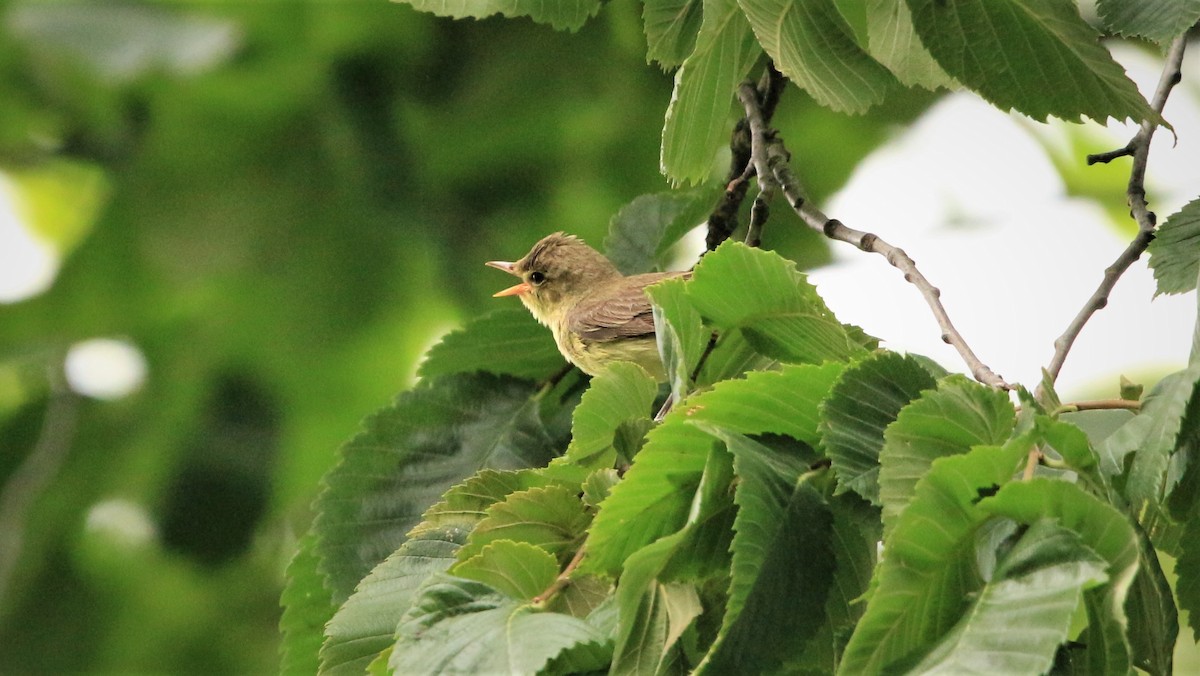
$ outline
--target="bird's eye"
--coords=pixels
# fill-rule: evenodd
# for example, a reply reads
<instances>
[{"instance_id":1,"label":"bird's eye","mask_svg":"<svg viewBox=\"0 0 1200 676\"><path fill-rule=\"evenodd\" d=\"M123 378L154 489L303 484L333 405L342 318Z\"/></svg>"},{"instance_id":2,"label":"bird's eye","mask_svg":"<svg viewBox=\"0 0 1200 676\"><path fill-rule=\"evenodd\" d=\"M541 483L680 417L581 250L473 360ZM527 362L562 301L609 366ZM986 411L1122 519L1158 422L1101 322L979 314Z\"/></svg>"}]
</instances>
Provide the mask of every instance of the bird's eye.
<instances>
[{"instance_id":1,"label":"bird's eye","mask_svg":"<svg viewBox=\"0 0 1200 676\"><path fill-rule=\"evenodd\" d=\"M545 282L546 278L545 274L539 271L535 271L529 274L529 282L534 285L539 285Z\"/></svg>"}]
</instances>

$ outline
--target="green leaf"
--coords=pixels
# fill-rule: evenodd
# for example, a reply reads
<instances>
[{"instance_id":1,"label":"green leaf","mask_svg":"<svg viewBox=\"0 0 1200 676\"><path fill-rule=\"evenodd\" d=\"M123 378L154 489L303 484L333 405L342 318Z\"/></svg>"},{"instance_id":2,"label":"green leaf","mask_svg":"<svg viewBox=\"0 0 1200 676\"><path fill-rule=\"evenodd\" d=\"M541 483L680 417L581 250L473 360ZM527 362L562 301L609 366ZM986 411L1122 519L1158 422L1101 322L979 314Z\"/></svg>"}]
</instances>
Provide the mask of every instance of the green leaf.
<instances>
[{"instance_id":1,"label":"green leaf","mask_svg":"<svg viewBox=\"0 0 1200 676\"><path fill-rule=\"evenodd\" d=\"M956 84L952 78L945 73L924 47L915 32L910 11L905 2L894 0L869 0L866 4L868 23L868 40L870 55L888 68L905 86L918 86L931 90L941 87L949 89L955 88Z\"/></svg>"},{"instance_id":2,"label":"green leaf","mask_svg":"<svg viewBox=\"0 0 1200 676\"><path fill-rule=\"evenodd\" d=\"M1073 425L1084 431L1089 441L1099 454L1102 446L1110 436L1136 415L1129 410L1088 410L1075 412L1065 412L1058 417L1059 420ZM1107 475L1112 473L1106 465L1107 461L1100 454L1101 465Z\"/></svg>"},{"instance_id":3,"label":"green leaf","mask_svg":"<svg viewBox=\"0 0 1200 676\"><path fill-rule=\"evenodd\" d=\"M574 644L564 650L547 664L539 673L546 674L603 674L608 669L613 657L611 640L593 640ZM607 636L601 629L600 635Z\"/></svg>"},{"instance_id":4,"label":"green leaf","mask_svg":"<svg viewBox=\"0 0 1200 676\"><path fill-rule=\"evenodd\" d=\"M448 334L429 350L418 369L418 375L423 378L478 371L538 380L547 378L563 368L565 363L549 331L535 320L524 308L493 311L470 321L463 327Z\"/></svg>"},{"instance_id":5,"label":"green leaf","mask_svg":"<svg viewBox=\"0 0 1200 676\"><path fill-rule=\"evenodd\" d=\"M979 499L1009 482L1028 449L1026 445L1011 443L1003 447L979 446L966 454L939 458L918 483L913 499L898 520L888 540L875 576L877 583L864 614L847 644L838 674L878 673L911 655L927 652L949 631L967 609L969 596L982 586L975 563L975 532L990 516L979 508Z\"/></svg>"},{"instance_id":6,"label":"green leaf","mask_svg":"<svg viewBox=\"0 0 1200 676\"><path fill-rule=\"evenodd\" d=\"M620 617L611 674L657 674L675 657L678 642L683 633L703 611L698 595L691 583L661 583L658 578L685 536L680 532L663 538L639 550L629 557L618 584L617 597Z\"/></svg>"},{"instance_id":7,"label":"green leaf","mask_svg":"<svg viewBox=\"0 0 1200 676\"><path fill-rule=\"evenodd\" d=\"M1200 198L1190 202L1179 211L1171 216L1158 228L1154 239L1148 248L1149 262L1158 285L1156 295L1185 293L1196 289L1198 273L1200 273Z\"/></svg>"},{"instance_id":8,"label":"green leaf","mask_svg":"<svg viewBox=\"0 0 1200 676\"><path fill-rule=\"evenodd\" d=\"M1186 522L1197 510L1197 506L1200 502L1200 397L1195 397L1190 402L1176 442L1176 449L1167 470L1166 487L1166 504L1168 512L1172 518L1179 522Z\"/></svg>"},{"instance_id":9,"label":"green leaf","mask_svg":"<svg viewBox=\"0 0 1200 676\"><path fill-rule=\"evenodd\" d=\"M1150 674L1170 674L1172 670L1174 648L1179 631L1178 614L1171 587L1160 564L1154 547L1143 530L1138 528L1139 561L1138 569L1125 605L1125 612L1128 618L1128 637L1134 665Z\"/></svg>"},{"instance_id":10,"label":"green leaf","mask_svg":"<svg viewBox=\"0 0 1200 676\"><path fill-rule=\"evenodd\" d=\"M785 0L739 0L759 42L781 72L811 95L820 104L840 112L859 113L882 101L888 88L895 80L887 69L870 57L856 42L851 29L832 0L807 0L800 2Z\"/></svg>"},{"instance_id":11,"label":"green leaf","mask_svg":"<svg viewBox=\"0 0 1200 676\"><path fill-rule=\"evenodd\" d=\"M1014 109L1042 122L1050 115L1073 122L1084 116L1102 123L1109 119L1160 120L1098 39L1097 33L1080 16L1072 0L907 0L920 40L948 75L977 92L1001 110Z\"/></svg>"},{"instance_id":12,"label":"green leaf","mask_svg":"<svg viewBox=\"0 0 1200 676\"><path fill-rule=\"evenodd\" d=\"M880 351L848 367L834 386L822 409L822 442L838 477L839 491L853 490L875 504L880 504L879 470L879 455L884 444L885 430L908 403L921 395L922 391L936 386L936 382L917 360L897 353Z\"/></svg>"},{"instance_id":13,"label":"green leaf","mask_svg":"<svg viewBox=\"0 0 1200 676\"><path fill-rule=\"evenodd\" d=\"M1043 367L1040 385L1042 392L1042 400L1034 399L1030 394L1030 400L1041 405L1044 401L1044 408L1046 412L1057 412L1062 406L1062 401L1056 390L1053 377L1047 369Z\"/></svg>"},{"instance_id":14,"label":"green leaf","mask_svg":"<svg viewBox=\"0 0 1200 676\"><path fill-rule=\"evenodd\" d=\"M1043 452L1052 450L1060 455L1066 466L1078 474L1087 487L1094 493L1118 504L1124 505L1124 501L1114 489L1109 476L1104 473L1100 465L1100 456L1093 446L1087 434L1077 426L1062 419L1054 419L1047 416L1038 416L1035 424L1039 434L1045 441Z\"/></svg>"},{"instance_id":15,"label":"green leaf","mask_svg":"<svg viewBox=\"0 0 1200 676\"><path fill-rule=\"evenodd\" d=\"M704 328L701 317L686 297L686 281L681 279L667 279L648 288L646 292L653 302L653 310L659 349L672 391L678 402L688 394L692 385L691 378L711 337L711 332Z\"/></svg>"},{"instance_id":16,"label":"green leaf","mask_svg":"<svg viewBox=\"0 0 1200 676\"><path fill-rule=\"evenodd\" d=\"M725 332L739 327L751 346L765 356L788 361L818 363L825 360L844 360L865 351L836 320L805 275L797 270L794 263L774 253L749 247L739 242L728 241L702 259L687 287L688 297L699 313Z\"/></svg>"},{"instance_id":17,"label":"green leaf","mask_svg":"<svg viewBox=\"0 0 1200 676\"><path fill-rule=\"evenodd\" d=\"M786 434L811 444L816 442L817 407L842 367L834 363L818 366L790 366L778 373L753 373L744 381L721 381L712 390L695 395L677 404L662 423L648 434L648 440L620 484L614 488L597 516L589 537L587 568L616 575L623 561L637 550L684 526L702 477L714 439L686 421L701 420L743 434Z\"/></svg>"},{"instance_id":18,"label":"green leaf","mask_svg":"<svg viewBox=\"0 0 1200 676\"><path fill-rule=\"evenodd\" d=\"M842 364L832 362L819 365L785 365L780 371L758 371L749 373L745 379L721 382L715 389L694 396L681 405L687 416L694 420L712 421L731 431L746 434L776 434L789 436L814 447L819 444L820 406L845 368Z\"/></svg>"},{"instance_id":19,"label":"green leaf","mask_svg":"<svg viewBox=\"0 0 1200 676\"><path fill-rule=\"evenodd\" d=\"M747 21L734 0L703 0L703 21L693 50L676 73L674 88L663 131L661 154L661 168L664 174L677 183L701 183L710 177L715 149L728 143L727 132L735 88L742 81L761 52Z\"/></svg>"},{"instance_id":20,"label":"green leaf","mask_svg":"<svg viewBox=\"0 0 1200 676\"><path fill-rule=\"evenodd\" d=\"M1076 534L1058 526L1051 520L1041 520L1034 523L1015 545L970 609L955 626L911 672L923 674L956 674L977 672L983 664L991 673L1038 674L1049 672L1057 647L1068 639L1072 618L1081 602L1083 590L1107 582L1106 562L1084 545Z\"/></svg>"},{"instance_id":21,"label":"green leaf","mask_svg":"<svg viewBox=\"0 0 1200 676\"><path fill-rule=\"evenodd\" d=\"M1082 648L1082 654L1072 654L1073 673L1082 674L1131 674L1131 658L1125 635L1125 626L1114 618L1110 608L1110 602L1102 588L1086 591L1084 597L1088 625L1080 635L1078 641Z\"/></svg>"},{"instance_id":22,"label":"green leaf","mask_svg":"<svg viewBox=\"0 0 1200 676\"><path fill-rule=\"evenodd\" d=\"M435 529L448 525L463 528L468 531L486 517L488 508L504 500L513 493L551 484L538 470L520 470L500 471L484 469L445 492L440 500L429 508L422 516L422 520L409 534L410 538L417 537L429 529Z\"/></svg>"},{"instance_id":23,"label":"green leaf","mask_svg":"<svg viewBox=\"0 0 1200 676\"><path fill-rule=\"evenodd\" d=\"M453 566L452 575L481 582L515 599L529 601L548 588L558 576L559 568L557 560L543 548L528 543L509 540L496 540L485 546L475 555Z\"/></svg>"},{"instance_id":24,"label":"green leaf","mask_svg":"<svg viewBox=\"0 0 1200 676\"><path fill-rule=\"evenodd\" d=\"M608 234L603 245L606 256L626 275L663 270L669 249L691 230L704 223L718 197L718 191L710 186L687 190L641 195L621 208L610 222ZM692 0L695 7L699 9L698 0ZM651 9L647 3L646 12Z\"/></svg>"},{"instance_id":25,"label":"green leaf","mask_svg":"<svg viewBox=\"0 0 1200 676\"><path fill-rule=\"evenodd\" d=\"M652 407L658 388L653 378L638 365L627 362L618 362L607 367L591 379L589 386L573 413L572 438L565 454L567 461L592 469L612 467L617 457L616 437L624 424L644 420L648 425L653 412Z\"/></svg>"},{"instance_id":26,"label":"green leaf","mask_svg":"<svg viewBox=\"0 0 1200 676\"><path fill-rule=\"evenodd\" d=\"M833 546L835 558L835 574L826 608L826 614L833 632L834 654L840 658L851 631L866 609L865 596L868 590L877 560L878 546L882 539L880 510L853 493L833 497L828 501L833 515Z\"/></svg>"},{"instance_id":27,"label":"green leaf","mask_svg":"<svg viewBox=\"0 0 1200 676\"><path fill-rule=\"evenodd\" d=\"M569 583L551 596L546 605L547 610L587 619L595 626L600 626L591 621L591 615L604 604L612 600L613 584L611 580L601 576L589 575L572 572L569 576ZM608 663L611 653L604 663Z\"/></svg>"},{"instance_id":28,"label":"green leaf","mask_svg":"<svg viewBox=\"0 0 1200 676\"><path fill-rule=\"evenodd\" d=\"M834 317L805 274L799 271L794 263L773 252L750 247L729 239L703 258L694 270L693 278L687 288L689 297L702 315L710 320L719 328L731 328L744 325L758 318L804 312L830 318Z\"/></svg>"},{"instance_id":29,"label":"green leaf","mask_svg":"<svg viewBox=\"0 0 1200 676\"><path fill-rule=\"evenodd\" d=\"M879 492L885 527L889 530L911 499L916 484L937 458L966 453L976 445L1001 445L1010 435L1014 427L1016 415L1007 393L978 384L961 375L952 375L938 383L938 390L924 390L917 399L902 408L894 421L884 429L884 443L879 455Z\"/></svg>"},{"instance_id":30,"label":"green leaf","mask_svg":"<svg viewBox=\"0 0 1200 676\"><path fill-rule=\"evenodd\" d=\"M833 573L832 518L819 492L811 484L816 474L806 474L807 464L797 456L777 452L742 435L711 427L710 431L723 439L734 458L734 468L740 480L734 497L739 509L734 525L733 559L728 600L719 635L695 673L769 673L779 668L782 661L799 652L801 647L824 623L823 613Z\"/></svg>"},{"instance_id":31,"label":"green leaf","mask_svg":"<svg viewBox=\"0 0 1200 676\"><path fill-rule=\"evenodd\" d=\"M714 388L678 403L659 426L649 432L648 440L624 478L602 505L589 535L586 568L610 574L617 574L624 559L659 538L682 528L691 509L692 497L700 484L713 438L687 421L700 420L744 434L773 433L791 436L810 444L816 443L817 408L842 366L828 363L821 366L789 366L777 373L755 372L743 381L727 381L716 384Z\"/></svg>"},{"instance_id":32,"label":"green leaf","mask_svg":"<svg viewBox=\"0 0 1200 676\"><path fill-rule=\"evenodd\" d=\"M280 648L281 659L280 672L287 675L313 674L317 672L319 665L318 655L323 639L323 628L337 609L330 601L330 595L323 583L323 578L317 569L318 558L315 552L316 536L310 532L299 540L297 550L287 568L286 575L287 583L281 595L282 615L280 622L282 637Z\"/></svg>"},{"instance_id":33,"label":"green leaf","mask_svg":"<svg viewBox=\"0 0 1200 676\"><path fill-rule=\"evenodd\" d=\"M1200 0L1097 0L1097 9L1106 28L1121 35L1143 37L1165 45L1192 27L1200 18Z\"/></svg>"},{"instance_id":34,"label":"green leaf","mask_svg":"<svg viewBox=\"0 0 1200 676\"><path fill-rule=\"evenodd\" d=\"M1086 493L1073 483L1036 477L1031 480L1007 484L994 496L983 499L978 505L986 512L1007 517L1028 525L1041 518L1056 518L1060 525L1079 533L1083 543L1107 560L1110 580L1113 584L1128 586L1136 572L1138 553L1138 543L1133 526L1123 514L1098 498Z\"/></svg>"},{"instance_id":35,"label":"green leaf","mask_svg":"<svg viewBox=\"0 0 1200 676\"><path fill-rule=\"evenodd\" d=\"M393 646L389 645L388 648L375 657L367 666L365 671L368 676L391 676L387 666L391 656Z\"/></svg>"},{"instance_id":36,"label":"green leaf","mask_svg":"<svg viewBox=\"0 0 1200 676\"><path fill-rule=\"evenodd\" d=\"M334 603L342 603L365 574L399 546L408 530L418 522L422 512L451 486L482 468L513 469L545 465L556 453L557 443L549 437L541 418L534 383L484 374L463 374L425 380L413 390L400 395L394 404L375 413L364 422L364 430L341 449L339 464L324 477L325 488L317 500L313 530L318 535L317 551Z\"/></svg>"},{"instance_id":37,"label":"green leaf","mask_svg":"<svg viewBox=\"0 0 1200 676\"><path fill-rule=\"evenodd\" d=\"M1140 383L1135 383L1131 381L1122 374L1119 383L1119 398L1132 401L1140 401L1144 391L1144 386Z\"/></svg>"},{"instance_id":38,"label":"green leaf","mask_svg":"<svg viewBox=\"0 0 1200 676\"><path fill-rule=\"evenodd\" d=\"M1192 518L1185 522L1183 536L1180 543L1180 551L1174 570L1177 580L1175 591L1181 608L1188 612L1188 623L1192 630L1193 640L1200 644L1200 519Z\"/></svg>"},{"instance_id":39,"label":"green leaf","mask_svg":"<svg viewBox=\"0 0 1200 676\"><path fill-rule=\"evenodd\" d=\"M411 605L421 585L432 575L446 571L454 562L456 553L464 542L470 526L469 522L424 527L421 533L408 540L394 553L378 565L360 582L353 595L341 606L325 628L326 639L320 653L322 674L360 674L382 652L393 645L397 624Z\"/></svg>"},{"instance_id":40,"label":"green leaf","mask_svg":"<svg viewBox=\"0 0 1200 676\"><path fill-rule=\"evenodd\" d=\"M598 506L607 498L613 487L619 483L621 477L614 468L604 468L591 473L582 484L583 500L585 505L594 508Z\"/></svg>"},{"instance_id":41,"label":"green leaf","mask_svg":"<svg viewBox=\"0 0 1200 676\"><path fill-rule=\"evenodd\" d=\"M397 640L388 666L396 673L534 673L565 650L581 644L604 643L607 639L597 629L583 620L558 613L541 612L482 583L438 573L431 578L397 628Z\"/></svg>"},{"instance_id":42,"label":"green leaf","mask_svg":"<svg viewBox=\"0 0 1200 676\"><path fill-rule=\"evenodd\" d=\"M1168 475L1168 467L1181 441L1200 432L1200 415L1188 415L1192 402L1198 400L1197 393L1200 389L1200 366L1194 366L1163 378L1145 398L1139 415L1126 426L1142 433L1130 436L1119 433L1110 438L1113 446L1111 453L1119 458L1132 449L1134 455L1126 484L1126 496L1135 515L1151 535L1155 535L1161 505L1175 485ZM1178 481L1183 471L1176 469L1173 481ZM1195 462L1196 459L1180 458L1184 462ZM1132 426L1140 418L1146 422ZM1179 510L1185 513L1190 510L1186 507Z\"/></svg>"},{"instance_id":43,"label":"green leaf","mask_svg":"<svg viewBox=\"0 0 1200 676\"><path fill-rule=\"evenodd\" d=\"M1083 430L1070 423L1061 420L1057 420L1044 416L1039 416L1036 423L1039 432L1048 444L1062 456L1064 461L1073 469L1081 473L1094 469L1098 466L1098 458Z\"/></svg>"},{"instance_id":44,"label":"green leaf","mask_svg":"<svg viewBox=\"0 0 1200 676\"><path fill-rule=\"evenodd\" d=\"M684 528L678 533L683 537L674 547L672 555L661 576L662 580L709 580L715 578L727 578L731 561L730 547L734 530L733 525L737 510L733 500L733 458L723 444L716 444L711 449Z\"/></svg>"},{"instance_id":45,"label":"green leaf","mask_svg":"<svg viewBox=\"0 0 1200 676\"><path fill-rule=\"evenodd\" d=\"M762 355L785 362L796 363L818 363L828 360L844 361L864 352L861 345L849 336L845 328L835 320L808 312L800 312L784 316L760 318L742 328L742 333L753 348Z\"/></svg>"},{"instance_id":46,"label":"green leaf","mask_svg":"<svg viewBox=\"0 0 1200 676\"><path fill-rule=\"evenodd\" d=\"M550 3L533 0L397 0L411 5L414 9L440 16L458 19L465 18L484 19L496 14L509 18L527 16L535 22L549 25L558 30L566 29L572 31L579 29L589 18L597 14L601 5L600 0L565 0Z\"/></svg>"},{"instance_id":47,"label":"green leaf","mask_svg":"<svg viewBox=\"0 0 1200 676\"><path fill-rule=\"evenodd\" d=\"M422 584L431 574L445 571L454 563L457 553L471 531L486 515L487 508L503 500L512 493L547 484L547 480L532 470L507 471L483 470L445 492L440 501L426 510L420 523L409 532L407 541L394 553L374 568L337 612L325 629L326 640L321 649L322 672L361 672L365 663L393 644L395 628Z\"/></svg>"},{"instance_id":48,"label":"green leaf","mask_svg":"<svg viewBox=\"0 0 1200 676\"><path fill-rule=\"evenodd\" d=\"M1195 365L1200 364L1200 294L1197 294L1197 320L1194 324L1192 345L1189 357L1189 365Z\"/></svg>"},{"instance_id":49,"label":"green leaf","mask_svg":"<svg viewBox=\"0 0 1200 676\"><path fill-rule=\"evenodd\" d=\"M834 0L835 5L842 17L850 27L854 40L860 44L865 44L867 40L867 26L868 20L865 0Z\"/></svg>"},{"instance_id":50,"label":"green leaf","mask_svg":"<svg viewBox=\"0 0 1200 676\"><path fill-rule=\"evenodd\" d=\"M853 493L831 496L826 490L826 500L833 517L833 535L831 539L834 561L834 575L824 610L826 621L815 636L807 644L802 654L789 660L782 670L788 673L827 674L834 672L844 650L847 640L866 607L865 600L876 564L878 545L881 539L880 510Z\"/></svg>"},{"instance_id":51,"label":"green leaf","mask_svg":"<svg viewBox=\"0 0 1200 676\"><path fill-rule=\"evenodd\" d=\"M514 493L487 509L485 518L476 525L467 542L458 552L458 559L462 562L481 553L485 546L498 540L511 540L535 545L561 558L574 551L591 520L578 496L578 489L555 485L534 488Z\"/></svg>"},{"instance_id":52,"label":"green leaf","mask_svg":"<svg viewBox=\"0 0 1200 676\"><path fill-rule=\"evenodd\" d=\"M1028 524L1044 518L1055 518L1060 525L1077 533L1083 543L1106 560L1109 584L1102 588L1089 591L1085 594L1089 618L1088 630L1081 639L1088 644L1086 661L1093 673L1102 668L1102 673L1127 672L1129 668L1129 648L1125 637L1128 626L1125 610L1126 600L1138 570L1139 560L1138 539L1133 526L1126 516L1105 502L1086 493L1075 484L1043 478L1035 478L1029 481L1014 482L1005 486L993 497L984 499L979 506L985 511Z\"/></svg>"},{"instance_id":53,"label":"green leaf","mask_svg":"<svg viewBox=\"0 0 1200 676\"><path fill-rule=\"evenodd\" d=\"M707 457L714 441L707 433L684 423L677 406L660 425L649 433L647 442L620 483L614 487L593 521L587 543L588 555L580 566L585 570L615 575L620 572L623 562L636 551L662 537L680 529L685 523L696 491L700 484Z\"/></svg>"},{"instance_id":54,"label":"green leaf","mask_svg":"<svg viewBox=\"0 0 1200 676\"><path fill-rule=\"evenodd\" d=\"M665 69L670 69L681 65L693 49L702 23L702 0L647 0L643 5L643 20L644 30L647 40L647 62L656 61Z\"/></svg>"},{"instance_id":55,"label":"green leaf","mask_svg":"<svg viewBox=\"0 0 1200 676\"><path fill-rule=\"evenodd\" d=\"M703 365L695 381L697 387L710 386L723 381L737 378L751 371L766 369L776 365L775 360L762 355L753 348L740 329L722 332Z\"/></svg>"}]
</instances>

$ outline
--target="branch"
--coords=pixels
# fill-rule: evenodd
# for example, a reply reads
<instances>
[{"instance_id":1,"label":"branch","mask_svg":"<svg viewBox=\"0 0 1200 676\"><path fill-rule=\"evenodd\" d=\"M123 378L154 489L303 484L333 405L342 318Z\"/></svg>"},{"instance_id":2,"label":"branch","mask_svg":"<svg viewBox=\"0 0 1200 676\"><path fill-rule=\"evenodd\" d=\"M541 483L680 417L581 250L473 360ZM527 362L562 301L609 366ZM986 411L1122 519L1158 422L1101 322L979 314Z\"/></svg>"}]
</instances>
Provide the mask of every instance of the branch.
<instances>
[{"instance_id":1,"label":"branch","mask_svg":"<svg viewBox=\"0 0 1200 676\"><path fill-rule=\"evenodd\" d=\"M570 584L570 577L586 555L586 546L581 546L566 567L560 574L551 584L550 586L532 599L530 603L536 606L541 606L552 597Z\"/></svg>"},{"instance_id":2,"label":"branch","mask_svg":"<svg viewBox=\"0 0 1200 676\"><path fill-rule=\"evenodd\" d=\"M768 165L767 158L764 153L755 153L752 149L765 147L768 142L774 138L775 132L768 127L761 110L761 99L759 90L746 81L739 86L737 94L746 111L745 119L748 125L751 142L751 160L747 165L747 172L752 165L754 172L758 177L759 193L753 204L745 242L748 246L757 247L761 244L761 230L769 216L769 204L779 190L779 185Z\"/></svg>"},{"instance_id":3,"label":"branch","mask_svg":"<svg viewBox=\"0 0 1200 676\"><path fill-rule=\"evenodd\" d=\"M713 250L738 228L737 216L748 190L749 180L756 173L752 158L752 146L750 122L744 118L737 123L732 133L730 142L731 156L730 168L726 181L726 190L707 221L707 231L706 246L709 251ZM764 125L770 122L787 79L769 61L756 90L757 108ZM764 211L759 217L759 230L767 215ZM756 218L752 211L752 229Z\"/></svg>"},{"instance_id":4,"label":"branch","mask_svg":"<svg viewBox=\"0 0 1200 676\"><path fill-rule=\"evenodd\" d=\"M1101 283L1061 336L1054 342L1055 352L1046 370L1052 383L1056 380L1077 337L1094 313L1107 305L1110 293L1126 270L1139 258L1153 239L1156 225L1156 215L1149 210L1145 197L1145 176L1151 141L1158 124L1151 120L1144 120L1138 132L1124 148L1088 157L1088 163L1105 162L1126 155L1132 155L1133 161L1126 193L1131 215L1138 225L1138 233L1126 248L1105 271ZM1151 105L1155 112L1161 114L1172 88L1181 81L1181 66L1186 44L1185 36L1180 36L1172 43ZM1042 388L1039 387L1037 395L1040 399Z\"/></svg>"},{"instance_id":5,"label":"branch","mask_svg":"<svg viewBox=\"0 0 1200 676\"><path fill-rule=\"evenodd\" d=\"M931 310L942 332L942 340L955 348L977 380L985 384L1002 389L1010 389L1004 379L993 371L978 358L952 323L940 299L940 291L930 283L918 269L915 263L903 250L888 243L874 234L853 229L828 216L805 200L799 188L799 182L788 165L790 155L773 130L765 129L759 135L752 134L752 139L756 141L752 150L756 166L766 167L766 172L758 175L773 177L772 183L781 189L792 207L804 222L831 239L851 244L864 251L878 254L903 273L906 281L917 287ZM757 100L750 96L748 86L744 85L738 92L753 126Z\"/></svg>"},{"instance_id":6,"label":"branch","mask_svg":"<svg viewBox=\"0 0 1200 676\"><path fill-rule=\"evenodd\" d=\"M70 450L77 422L77 396L66 388L56 372L50 375L50 392L38 437L33 448L0 491L0 606L3 604L17 567L30 511L36 501L49 484L65 461Z\"/></svg>"},{"instance_id":7,"label":"branch","mask_svg":"<svg viewBox=\"0 0 1200 676\"><path fill-rule=\"evenodd\" d=\"M1066 403L1063 404L1052 413L1054 414L1093 410L1122 410L1139 411L1142 405L1142 401L1125 399L1104 399L1102 400L1096 400Z\"/></svg>"}]
</instances>

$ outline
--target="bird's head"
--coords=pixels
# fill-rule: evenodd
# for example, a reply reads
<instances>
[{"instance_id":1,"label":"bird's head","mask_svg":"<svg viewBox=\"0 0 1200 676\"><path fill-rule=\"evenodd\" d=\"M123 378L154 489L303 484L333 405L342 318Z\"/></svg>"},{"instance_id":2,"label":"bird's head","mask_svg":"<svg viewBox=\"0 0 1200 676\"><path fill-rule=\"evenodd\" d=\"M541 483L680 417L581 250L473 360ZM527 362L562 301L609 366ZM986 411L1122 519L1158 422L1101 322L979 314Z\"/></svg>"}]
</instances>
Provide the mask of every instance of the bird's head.
<instances>
[{"instance_id":1,"label":"bird's head","mask_svg":"<svg viewBox=\"0 0 1200 676\"><path fill-rule=\"evenodd\" d=\"M496 293L495 297L517 295L538 321L544 324L552 324L580 300L599 285L621 276L616 267L604 256L576 237L559 232L543 238L522 258L514 262L490 261L486 265L509 272L521 280L518 284Z\"/></svg>"}]
</instances>

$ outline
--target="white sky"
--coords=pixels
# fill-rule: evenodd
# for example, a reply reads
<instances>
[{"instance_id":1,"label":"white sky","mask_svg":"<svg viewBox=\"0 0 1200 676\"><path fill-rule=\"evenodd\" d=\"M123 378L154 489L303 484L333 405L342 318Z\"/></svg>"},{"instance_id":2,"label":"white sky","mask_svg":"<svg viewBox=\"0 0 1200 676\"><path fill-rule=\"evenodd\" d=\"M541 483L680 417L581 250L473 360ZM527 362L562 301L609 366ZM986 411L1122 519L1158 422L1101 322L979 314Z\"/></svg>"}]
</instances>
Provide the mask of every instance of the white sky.
<instances>
[{"instance_id":1,"label":"white sky","mask_svg":"<svg viewBox=\"0 0 1200 676\"><path fill-rule=\"evenodd\" d=\"M1029 120L1002 113L972 94L955 94L938 103L913 126L860 164L845 188L823 210L852 227L871 232L906 250L929 280L942 290L942 299L954 323L980 358L1009 381L1035 386L1053 353L1053 343L1101 281L1103 273L1128 243L1093 202L1067 198L1061 179L1038 142L1029 135ZM1079 336L1059 378L1059 394L1115 395L1117 375L1160 374L1186 366L1196 314L1195 293L1151 300L1156 286L1143 256L1119 281L1107 308L1097 313ZM859 324L890 348L927 354L956 372L967 370L953 348L941 342L939 329L918 292L880 257L835 244L836 264L813 272L811 278L841 320ZM1165 115L1179 133L1178 142L1164 129L1156 134L1150 157L1148 183L1158 199L1151 206L1161 221L1200 194L1200 91L1194 78L1187 78L1168 101ZM1162 61L1130 49L1118 49L1115 54L1147 97L1156 85ZM1136 130L1132 126L1092 127L1112 138L1112 149L1124 145ZM1200 54L1194 49L1184 66L1184 73L1200 73ZM1066 124L1038 125L1043 133L1061 137ZM1128 168L1128 158L1116 161Z\"/></svg>"}]
</instances>

